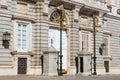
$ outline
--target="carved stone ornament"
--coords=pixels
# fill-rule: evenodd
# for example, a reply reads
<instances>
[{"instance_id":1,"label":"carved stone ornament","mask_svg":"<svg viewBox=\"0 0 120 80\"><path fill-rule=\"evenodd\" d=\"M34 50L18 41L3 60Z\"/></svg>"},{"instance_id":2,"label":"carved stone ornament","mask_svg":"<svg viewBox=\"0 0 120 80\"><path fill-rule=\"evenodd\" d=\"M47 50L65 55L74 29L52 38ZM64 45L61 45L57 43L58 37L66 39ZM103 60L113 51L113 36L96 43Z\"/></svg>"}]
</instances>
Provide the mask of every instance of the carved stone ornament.
<instances>
[{"instance_id":1,"label":"carved stone ornament","mask_svg":"<svg viewBox=\"0 0 120 80\"><path fill-rule=\"evenodd\" d=\"M51 15L50 17L50 21L58 23L60 22L60 15L59 11L55 10Z\"/></svg>"}]
</instances>

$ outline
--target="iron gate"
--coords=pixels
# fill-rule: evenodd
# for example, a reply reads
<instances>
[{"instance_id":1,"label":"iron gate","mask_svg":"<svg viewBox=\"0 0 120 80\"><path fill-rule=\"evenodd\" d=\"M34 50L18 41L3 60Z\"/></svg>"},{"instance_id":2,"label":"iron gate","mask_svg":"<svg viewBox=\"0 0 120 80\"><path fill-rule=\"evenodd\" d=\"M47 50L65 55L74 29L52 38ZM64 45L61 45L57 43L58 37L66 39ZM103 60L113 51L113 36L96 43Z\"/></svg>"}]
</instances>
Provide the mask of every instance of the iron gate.
<instances>
[{"instance_id":1,"label":"iron gate","mask_svg":"<svg viewBox=\"0 0 120 80\"><path fill-rule=\"evenodd\" d=\"M27 58L18 58L18 74L26 74L27 66Z\"/></svg>"}]
</instances>

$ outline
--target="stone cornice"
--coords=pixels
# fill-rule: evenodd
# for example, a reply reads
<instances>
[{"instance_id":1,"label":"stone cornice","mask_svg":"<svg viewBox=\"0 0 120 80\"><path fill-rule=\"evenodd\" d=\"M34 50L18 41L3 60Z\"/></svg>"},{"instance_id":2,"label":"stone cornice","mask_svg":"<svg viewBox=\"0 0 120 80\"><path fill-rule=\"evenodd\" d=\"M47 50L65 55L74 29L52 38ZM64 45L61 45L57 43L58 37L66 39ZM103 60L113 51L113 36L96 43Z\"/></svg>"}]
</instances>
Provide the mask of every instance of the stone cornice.
<instances>
[{"instance_id":1,"label":"stone cornice","mask_svg":"<svg viewBox=\"0 0 120 80\"><path fill-rule=\"evenodd\" d=\"M120 16L113 15L111 14L107 14L106 17L118 20L120 20Z\"/></svg>"},{"instance_id":2,"label":"stone cornice","mask_svg":"<svg viewBox=\"0 0 120 80\"><path fill-rule=\"evenodd\" d=\"M10 53L12 54L10 55L28 55L33 56L33 55L32 51L24 52L20 52L14 51Z\"/></svg>"},{"instance_id":3,"label":"stone cornice","mask_svg":"<svg viewBox=\"0 0 120 80\"><path fill-rule=\"evenodd\" d=\"M93 31L92 27L83 27L81 25L79 29L82 30L84 30L92 32Z\"/></svg>"},{"instance_id":4,"label":"stone cornice","mask_svg":"<svg viewBox=\"0 0 120 80\"><path fill-rule=\"evenodd\" d=\"M87 56L92 55L90 52L82 50L83 51L78 52L78 54L76 55L81 56Z\"/></svg>"},{"instance_id":5,"label":"stone cornice","mask_svg":"<svg viewBox=\"0 0 120 80\"><path fill-rule=\"evenodd\" d=\"M105 30L104 29L103 34L112 36L112 33L109 31Z\"/></svg>"},{"instance_id":6,"label":"stone cornice","mask_svg":"<svg viewBox=\"0 0 120 80\"><path fill-rule=\"evenodd\" d=\"M85 5L82 3L78 3L78 2L65 0L65 2L67 2L73 4L77 6L81 6L81 7Z\"/></svg>"},{"instance_id":7,"label":"stone cornice","mask_svg":"<svg viewBox=\"0 0 120 80\"><path fill-rule=\"evenodd\" d=\"M96 7L95 7L82 3L75 1L70 1L66 0L63 2L67 2L75 5L76 6L78 6L76 7L80 9L84 7L89 9L101 12L106 13L108 13L110 11L106 8L107 9L103 8L104 9ZM96 5L97 5L97 4L96 3Z\"/></svg>"},{"instance_id":8,"label":"stone cornice","mask_svg":"<svg viewBox=\"0 0 120 80\"><path fill-rule=\"evenodd\" d=\"M89 56L93 54L89 54L83 53L85 54L78 54L78 56Z\"/></svg>"},{"instance_id":9,"label":"stone cornice","mask_svg":"<svg viewBox=\"0 0 120 80\"><path fill-rule=\"evenodd\" d=\"M110 12L108 10L104 9L102 9L90 6L86 5L84 7L92 9L100 12L106 13Z\"/></svg>"},{"instance_id":10,"label":"stone cornice","mask_svg":"<svg viewBox=\"0 0 120 80\"><path fill-rule=\"evenodd\" d=\"M10 18L12 18L12 16L7 14L1 14L0 12L0 16Z\"/></svg>"},{"instance_id":11,"label":"stone cornice","mask_svg":"<svg viewBox=\"0 0 120 80\"><path fill-rule=\"evenodd\" d=\"M21 20L28 21L34 23L36 22L36 20L32 18L20 16L16 15L12 15L12 20L18 19Z\"/></svg>"},{"instance_id":12,"label":"stone cornice","mask_svg":"<svg viewBox=\"0 0 120 80\"><path fill-rule=\"evenodd\" d=\"M53 53L59 53L59 51L58 51L52 46L44 50L43 51L44 54Z\"/></svg>"},{"instance_id":13,"label":"stone cornice","mask_svg":"<svg viewBox=\"0 0 120 80\"><path fill-rule=\"evenodd\" d=\"M39 0L13 0L16 1L22 1L34 3L38 1L39 1ZM41 1L42 1L44 0L40 0Z\"/></svg>"},{"instance_id":14,"label":"stone cornice","mask_svg":"<svg viewBox=\"0 0 120 80\"><path fill-rule=\"evenodd\" d=\"M83 30L93 32L93 27L87 27L81 26L80 25L79 30ZM106 30L105 30L101 32L99 32L103 34L112 36L113 35L110 31Z\"/></svg>"}]
</instances>

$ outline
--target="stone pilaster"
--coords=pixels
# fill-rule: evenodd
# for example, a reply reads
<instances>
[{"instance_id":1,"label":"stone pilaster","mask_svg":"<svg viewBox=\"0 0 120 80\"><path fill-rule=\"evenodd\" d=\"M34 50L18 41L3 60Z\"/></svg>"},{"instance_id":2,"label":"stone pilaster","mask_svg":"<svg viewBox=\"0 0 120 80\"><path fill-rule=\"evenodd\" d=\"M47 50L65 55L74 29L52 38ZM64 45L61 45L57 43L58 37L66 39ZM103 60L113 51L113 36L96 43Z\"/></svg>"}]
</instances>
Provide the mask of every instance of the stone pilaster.
<instances>
[{"instance_id":1,"label":"stone pilaster","mask_svg":"<svg viewBox=\"0 0 120 80\"><path fill-rule=\"evenodd\" d=\"M36 19L37 23L35 23L34 33L33 40L34 38L33 43L34 47L33 45L34 52L35 56L34 54L34 59L32 65L37 66L41 66L42 64L42 63L41 59L42 61L41 57L43 53L42 54L42 50L46 49L48 46L48 28L49 30L48 21L48 10L47 12L48 8L48 2L49 1L45 2L38 1L36 4L35 8L36 14ZM45 11L43 10L46 9Z\"/></svg>"},{"instance_id":2,"label":"stone pilaster","mask_svg":"<svg viewBox=\"0 0 120 80\"><path fill-rule=\"evenodd\" d=\"M75 66L75 57L77 57L77 54L79 50L79 29L78 29L74 27L72 28L70 28L70 66Z\"/></svg>"},{"instance_id":3,"label":"stone pilaster","mask_svg":"<svg viewBox=\"0 0 120 80\"><path fill-rule=\"evenodd\" d=\"M70 72L68 73L72 74L76 73L76 66L75 68L76 64L75 59L77 56L77 54L79 50L79 27L78 20L79 14L78 16L79 12L78 14L79 10L79 8L76 7L74 11L73 9L73 13L72 17L71 21L72 19L71 28L69 28L70 34Z\"/></svg>"},{"instance_id":4,"label":"stone pilaster","mask_svg":"<svg viewBox=\"0 0 120 80\"><path fill-rule=\"evenodd\" d=\"M48 34L49 30L48 32L49 28L49 24L47 23L49 23L49 19L48 14L49 14L48 9L49 2L50 1L46 0L42 3L42 9L40 23L40 28L41 26L40 31L40 40L41 42L40 43L41 47L41 51L47 48L48 48Z\"/></svg>"}]
</instances>

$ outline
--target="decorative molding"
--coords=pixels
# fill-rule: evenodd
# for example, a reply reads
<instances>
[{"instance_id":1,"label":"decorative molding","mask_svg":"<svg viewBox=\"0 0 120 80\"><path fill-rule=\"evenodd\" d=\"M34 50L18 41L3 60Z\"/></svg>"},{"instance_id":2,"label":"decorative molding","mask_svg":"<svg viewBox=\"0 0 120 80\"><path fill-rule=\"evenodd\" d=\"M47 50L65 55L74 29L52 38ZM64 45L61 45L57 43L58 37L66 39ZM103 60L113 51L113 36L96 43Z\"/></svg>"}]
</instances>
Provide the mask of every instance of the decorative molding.
<instances>
[{"instance_id":1,"label":"decorative molding","mask_svg":"<svg viewBox=\"0 0 120 80\"><path fill-rule=\"evenodd\" d=\"M120 20L120 16L118 14L118 16L111 14L107 14L106 17L109 18L113 19Z\"/></svg>"},{"instance_id":2,"label":"decorative molding","mask_svg":"<svg viewBox=\"0 0 120 80\"><path fill-rule=\"evenodd\" d=\"M8 8L8 6L6 5L1 5L0 8L5 9L7 10Z\"/></svg>"},{"instance_id":3,"label":"decorative molding","mask_svg":"<svg viewBox=\"0 0 120 80\"><path fill-rule=\"evenodd\" d=\"M102 9L100 8L87 5L86 5L83 7L88 8L99 12L108 13L109 12L106 6L106 9Z\"/></svg>"},{"instance_id":4,"label":"decorative molding","mask_svg":"<svg viewBox=\"0 0 120 80\"><path fill-rule=\"evenodd\" d=\"M13 17L9 14L4 13L0 13L0 16L10 18L11 18Z\"/></svg>"},{"instance_id":5,"label":"decorative molding","mask_svg":"<svg viewBox=\"0 0 120 80\"><path fill-rule=\"evenodd\" d=\"M103 61L108 61L113 59L109 56L103 56Z\"/></svg>"},{"instance_id":6,"label":"decorative molding","mask_svg":"<svg viewBox=\"0 0 120 80\"><path fill-rule=\"evenodd\" d=\"M84 30L88 31L93 32L93 31L92 27L84 27L80 26L79 30Z\"/></svg>"},{"instance_id":7,"label":"decorative molding","mask_svg":"<svg viewBox=\"0 0 120 80\"><path fill-rule=\"evenodd\" d=\"M28 16L25 17L16 15L12 15L12 20L18 19L19 20L30 21L28 22L36 23L37 21L35 19L27 17Z\"/></svg>"},{"instance_id":8,"label":"decorative molding","mask_svg":"<svg viewBox=\"0 0 120 80\"><path fill-rule=\"evenodd\" d=\"M77 19L78 22L79 12L80 8L77 6L75 6L75 9L73 11L73 15L74 23Z\"/></svg>"},{"instance_id":9,"label":"decorative molding","mask_svg":"<svg viewBox=\"0 0 120 80\"><path fill-rule=\"evenodd\" d=\"M17 1L17 4L20 4L27 5L28 3L21 1Z\"/></svg>"},{"instance_id":10,"label":"decorative molding","mask_svg":"<svg viewBox=\"0 0 120 80\"><path fill-rule=\"evenodd\" d=\"M112 36L112 33L109 31L105 30L104 29L103 34Z\"/></svg>"},{"instance_id":11,"label":"decorative molding","mask_svg":"<svg viewBox=\"0 0 120 80\"><path fill-rule=\"evenodd\" d=\"M93 56L92 55L90 52L86 51L83 51L83 50L77 53L79 54L76 55L81 56L91 56L89 55Z\"/></svg>"},{"instance_id":12,"label":"decorative molding","mask_svg":"<svg viewBox=\"0 0 120 80\"><path fill-rule=\"evenodd\" d=\"M28 55L33 56L33 55L32 51L24 52L20 52L14 51L10 53L12 54L10 55Z\"/></svg>"},{"instance_id":13,"label":"decorative molding","mask_svg":"<svg viewBox=\"0 0 120 80\"><path fill-rule=\"evenodd\" d=\"M59 53L59 51L57 51L53 46L51 47L50 47L44 50L43 51L44 54L53 53Z\"/></svg>"}]
</instances>

